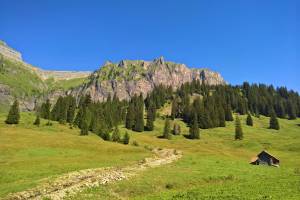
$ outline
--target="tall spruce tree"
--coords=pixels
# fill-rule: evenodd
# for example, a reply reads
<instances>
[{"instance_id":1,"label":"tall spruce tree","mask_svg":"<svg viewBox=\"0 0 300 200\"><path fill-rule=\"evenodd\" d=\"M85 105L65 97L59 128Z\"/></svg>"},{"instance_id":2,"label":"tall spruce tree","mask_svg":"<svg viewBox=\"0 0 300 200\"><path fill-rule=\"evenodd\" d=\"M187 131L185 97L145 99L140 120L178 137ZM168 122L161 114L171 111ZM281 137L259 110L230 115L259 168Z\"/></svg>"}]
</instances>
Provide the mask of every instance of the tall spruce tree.
<instances>
[{"instance_id":1,"label":"tall spruce tree","mask_svg":"<svg viewBox=\"0 0 300 200\"><path fill-rule=\"evenodd\" d=\"M276 116L275 112L272 112L270 117L269 128L272 129L279 130L280 128L278 120Z\"/></svg>"},{"instance_id":2,"label":"tall spruce tree","mask_svg":"<svg viewBox=\"0 0 300 200\"><path fill-rule=\"evenodd\" d=\"M81 130L80 135L88 135L88 130L89 126L88 128L88 123L86 119L83 119L81 126Z\"/></svg>"},{"instance_id":3,"label":"tall spruce tree","mask_svg":"<svg viewBox=\"0 0 300 200\"><path fill-rule=\"evenodd\" d=\"M132 129L134 125L134 106L133 102L130 102L128 107L127 110L125 122L125 127L128 129Z\"/></svg>"},{"instance_id":4,"label":"tall spruce tree","mask_svg":"<svg viewBox=\"0 0 300 200\"><path fill-rule=\"evenodd\" d=\"M251 116L250 113L248 113L246 121L246 124L249 126L253 126L253 121Z\"/></svg>"},{"instance_id":5,"label":"tall spruce tree","mask_svg":"<svg viewBox=\"0 0 300 200\"><path fill-rule=\"evenodd\" d=\"M240 120L238 116L239 115L236 115L235 126L235 140L242 140L243 138L243 132Z\"/></svg>"},{"instance_id":6,"label":"tall spruce tree","mask_svg":"<svg viewBox=\"0 0 300 200\"><path fill-rule=\"evenodd\" d=\"M198 119L196 114L193 115L193 116L191 125L189 131L189 138L192 139L200 139L200 133L198 125Z\"/></svg>"},{"instance_id":7,"label":"tall spruce tree","mask_svg":"<svg viewBox=\"0 0 300 200\"><path fill-rule=\"evenodd\" d=\"M50 119L51 111L50 113L51 107L50 100L48 99L47 98L46 102L41 105L41 109L40 114L42 118L46 119Z\"/></svg>"},{"instance_id":8,"label":"tall spruce tree","mask_svg":"<svg viewBox=\"0 0 300 200\"><path fill-rule=\"evenodd\" d=\"M9 111L7 118L5 122L7 124L18 124L20 119L19 104L17 98L12 105Z\"/></svg>"},{"instance_id":9,"label":"tall spruce tree","mask_svg":"<svg viewBox=\"0 0 300 200\"><path fill-rule=\"evenodd\" d=\"M233 119L231 107L228 103L225 108L225 120L228 121L233 121Z\"/></svg>"},{"instance_id":10,"label":"tall spruce tree","mask_svg":"<svg viewBox=\"0 0 300 200\"><path fill-rule=\"evenodd\" d=\"M136 101L136 105L135 122L133 130L139 132L145 131L144 130L144 103L142 95L140 95Z\"/></svg>"},{"instance_id":11,"label":"tall spruce tree","mask_svg":"<svg viewBox=\"0 0 300 200\"><path fill-rule=\"evenodd\" d=\"M111 140L114 142L120 142L121 140L120 133L117 125L114 129L113 133L112 134Z\"/></svg>"},{"instance_id":12,"label":"tall spruce tree","mask_svg":"<svg viewBox=\"0 0 300 200\"><path fill-rule=\"evenodd\" d=\"M166 139L171 139L171 135L170 120L167 118L166 118L163 132L163 136L162 137Z\"/></svg>"},{"instance_id":13,"label":"tall spruce tree","mask_svg":"<svg viewBox=\"0 0 300 200\"><path fill-rule=\"evenodd\" d=\"M171 119L173 120L177 117L178 109L178 102L177 98L174 98L172 102L171 113Z\"/></svg>"},{"instance_id":14,"label":"tall spruce tree","mask_svg":"<svg viewBox=\"0 0 300 200\"><path fill-rule=\"evenodd\" d=\"M226 125L225 119L225 115L223 107L219 106L219 114L218 112L219 116L219 127L225 127Z\"/></svg>"},{"instance_id":15,"label":"tall spruce tree","mask_svg":"<svg viewBox=\"0 0 300 200\"><path fill-rule=\"evenodd\" d=\"M147 115L146 128L148 131L152 131L154 128L154 122L155 110L155 106L151 105L150 105L147 111Z\"/></svg>"}]
</instances>

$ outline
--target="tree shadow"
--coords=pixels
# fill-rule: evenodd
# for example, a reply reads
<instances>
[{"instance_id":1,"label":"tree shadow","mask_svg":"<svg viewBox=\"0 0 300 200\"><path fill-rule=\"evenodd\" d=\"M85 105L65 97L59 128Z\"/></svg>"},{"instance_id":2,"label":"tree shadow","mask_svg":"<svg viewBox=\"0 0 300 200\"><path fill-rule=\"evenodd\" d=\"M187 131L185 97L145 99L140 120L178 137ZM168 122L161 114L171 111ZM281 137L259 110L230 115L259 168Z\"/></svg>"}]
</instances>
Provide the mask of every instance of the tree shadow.
<instances>
[{"instance_id":1,"label":"tree shadow","mask_svg":"<svg viewBox=\"0 0 300 200\"><path fill-rule=\"evenodd\" d=\"M183 136L187 139L191 139L190 135L188 134L183 134Z\"/></svg>"}]
</instances>

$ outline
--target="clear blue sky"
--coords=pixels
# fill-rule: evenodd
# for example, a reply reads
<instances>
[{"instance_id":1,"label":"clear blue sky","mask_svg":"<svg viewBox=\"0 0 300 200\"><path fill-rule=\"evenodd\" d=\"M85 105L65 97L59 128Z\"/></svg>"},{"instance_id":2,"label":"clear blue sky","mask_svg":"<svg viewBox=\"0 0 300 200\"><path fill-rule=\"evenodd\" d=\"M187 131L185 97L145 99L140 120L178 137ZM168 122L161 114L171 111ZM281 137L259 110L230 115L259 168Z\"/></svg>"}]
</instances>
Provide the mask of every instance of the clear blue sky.
<instances>
[{"instance_id":1,"label":"clear blue sky","mask_svg":"<svg viewBox=\"0 0 300 200\"><path fill-rule=\"evenodd\" d=\"M109 0L105 1L77 0L0 0L0 38L16 49L22 52L25 60L34 65L47 69L72 70L95 70L107 60L118 61L122 59L139 59L150 60L162 55L168 60L183 63L193 67L208 67L221 73L227 81L233 84L238 84L244 81L255 82L261 82L276 85L286 85L289 89L300 90L300 1L294 0L206 0L186 0Z\"/></svg>"}]
</instances>

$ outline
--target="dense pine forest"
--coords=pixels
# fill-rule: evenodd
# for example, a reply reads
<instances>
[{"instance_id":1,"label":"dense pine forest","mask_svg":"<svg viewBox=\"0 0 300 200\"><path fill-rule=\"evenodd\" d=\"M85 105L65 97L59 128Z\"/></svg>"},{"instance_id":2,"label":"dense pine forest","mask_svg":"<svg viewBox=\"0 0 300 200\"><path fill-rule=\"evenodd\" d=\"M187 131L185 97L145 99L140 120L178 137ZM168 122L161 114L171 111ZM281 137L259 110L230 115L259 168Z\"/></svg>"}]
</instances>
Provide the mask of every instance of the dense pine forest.
<instances>
[{"instance_id":1,"label":"dense pine forest","mask_svg":"<svg viewBox=\"0 0 300 200\"><path fill-rule=\"evenodd\" d=\"M234 121L233 113L243 115L247 114L246 125L253 126L252 116L258 117L262 115L270 117L270 124L269 128L276 129L280 129L277 117L293 120L300 116L300 98L298 92L290 91L283 87L275 88L271 85L259 84L250 84L246 82L240 86L222 85L214 86L213 87L195 80L190 83L186 83L176 90L162 85L157 86L145 98L141 95L136 95L132 97L130 101L120 100L115 96L113 97L109 96L105 102L93 102L90 95L83 96L78 101L72 96L59 97L56 103L52 106L48 100L41 105L37 110L37 117L35 124L39 125L39 117L50 120L57 121L62 124L68 123L72 129L73 125L81 129L81 135L87 135L89 131L93 132L105 140L111 140L117 142L125 141L121 137L118 129L118 125L123 124L128 129L139 132L146 131L152 131L154 128L154 122L158 114L156 110L160 108L167 102L171 102L171 113L166 120L165 129L162 137L170 139L171 128L168 120L178 118L182 119L190 128L189 139L200 139L199 128L204 129L226 126L226 121ZM12 107L7 119L6 123L17 123L19 118L17 104L17 100ZM242 139L242 131L238 116L236 116L236 139ZM177 135L181 128L174 123L173 133ZM129 139L126 133L124 136L127 144ZM146 116L146 122L144 125L144 116ZM13 116L15 112L17 116Z\"/></svg>"}]
</instances>

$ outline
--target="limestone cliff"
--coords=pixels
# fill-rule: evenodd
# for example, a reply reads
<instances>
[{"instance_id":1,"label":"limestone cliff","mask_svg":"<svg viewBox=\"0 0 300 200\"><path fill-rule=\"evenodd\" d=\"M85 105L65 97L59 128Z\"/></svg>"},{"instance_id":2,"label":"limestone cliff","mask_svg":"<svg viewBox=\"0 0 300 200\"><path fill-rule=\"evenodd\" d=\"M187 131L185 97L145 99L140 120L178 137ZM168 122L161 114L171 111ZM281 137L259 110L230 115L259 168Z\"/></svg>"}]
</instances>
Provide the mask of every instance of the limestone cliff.
<instances>
[{"instance_id":1,"label":"limestone cliff","mask_svg":"<svg viewBox=\"0 0 300 200\"><path fill-rule=\"evenodd\" d=\"M196 80L204 81L207 84L212 85L225 84L224 80L219 73L206 69L196 69L188 68L187 65L164 61L163 57L158 58L152 61L152 62L140 60L133 61L127 60L123 60L120 62L115 64L107 61L100 69L91 74L85 84L72 90L70 93L79 98L81 95L90 94L94 101L103 101L110 95L116 95L121 99L130 99L133 95L142 93L144 96L153 89L155 85L161 84L167 86L171 86L175 89L182 85L183 83L190 82L195 79Z\"/></svg>"}]
</instances>

